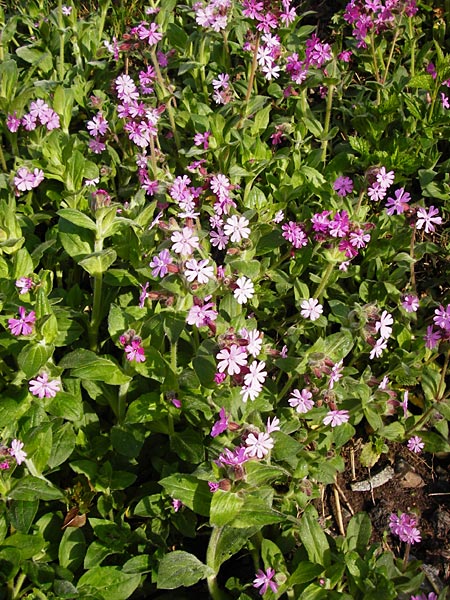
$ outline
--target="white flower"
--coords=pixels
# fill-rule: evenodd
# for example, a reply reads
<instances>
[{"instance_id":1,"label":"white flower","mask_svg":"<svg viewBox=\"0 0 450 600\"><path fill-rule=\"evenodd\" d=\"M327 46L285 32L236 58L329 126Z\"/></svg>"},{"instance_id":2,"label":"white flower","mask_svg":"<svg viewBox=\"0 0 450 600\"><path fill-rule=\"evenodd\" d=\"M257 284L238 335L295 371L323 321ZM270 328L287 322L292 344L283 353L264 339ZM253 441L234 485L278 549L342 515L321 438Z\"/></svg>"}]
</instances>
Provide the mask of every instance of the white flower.
<instances>
[{"instance_id":1,"label":"white flower","mask_svg":"<svg viewBox=\"0 0 450 600\"><path fill-rule=\"evenodd\" d=\"M241 390L240 393L242 397L243 402L246 403L249 398L253 402L258 396L262 390L262 385L256 381L252 381L249 385L244 385Z\"/></svg>"},{"instance_id":2,"label":"white flower","mask_svg":"<svg viewBox=\"0 0 450 600\"><path fill-rule=\"evenodd\" d=\"M375 357L380 357L382 353L387 347L387 340L384 338L380 337L376 342L374 347L372 349L369 356L371 360Z\"/></svg>"},{"instance_id":3,"label":"white flower","mask_svg":"<svg viewBox=\"0 0 450 600\"><path fill-rule=\"evenodd\" d=\"M375 330L380 333L381 338L388 339L392 333L392 329L391 325L393 324L393 316L386 311L383 311L382 316L381 314L380 320L375 323Z\"/></svg>"},{"instance_id":4,"label":"white flower","mask_svg":"<svg viewBox=\"0 0 450 600\"><path fill-rule=\"evenodd\" d=\"M194 249L197 249L199 246L199 241L198 237L193 235L192 229L188 227L184 227L181 231L175 231L171 237L171 241L174 242L172 249L175 253L183 255L191 255Z\"/></svg>"},{"instance_id":5,"label":"white flower","mask_svg":"<svg viewBox=\"0 0 450 600\"><path fill-rule=\"evenodd\" d=\"M220 361L218 364L218 371L223 372L226 370L229 375L239 374L241 370L241 367L246 366L247 362L247 354L244 348L238 346L234 344L229 348L224 348L216 355L216 359Z\"/></svg>"},{"instance_id":6,"label":"white flower","mask_svg":"<svg viewBox=\"0 0 450 600\"><path fill-rule=\"evenodd\" d=\"M249 372L244 377L244 382L246 386L250 386L255 382L262 386L267 376L267 372L264 371L265 365L264 361L259 362L254 360L249 367Z\"/></svg>"},{"instance_id":7,"label":"white flower","mask_svg":"<svg viewBox=\"0 0 450 600\"><path fill-rule=\"evenodd\" d=\"M250 222L244 217L238 217L237 215L233 215L227 219L226 223L224 226L224 233L230 237L231 242L239 243L243 239L247 239L250 234L250 230L247 226Z\"/></svg>"},{"instance_id":8,"label":"white flower","mask_svg":"<svg viewBox=\"0 0 450 600\"><path fill-rule=\"evenodd\" d=\"M246 348L247 352L255 358L261 353L262 345L262 334L256 329L248 331L246 328L242 328L239 332L242 338L248 341Z\"/></svg>"},{"instance_id":9,"label":"white flower","mask_svg":"<svg viewBox=\"0 0 450 600\"><path fill-rule=\"evenodd\" d=\"M296 408L296 412L301 413L299 414L305 413L312 409L314 405L312 398L312 393L307 389L305 388L301 390L295 389L291 392L291 396L288 401L291 407Z\"/></svg>"},{"instance_id":10,"label":"white flower","mask_svg":"<svg viewBox=\"0 0 450 600\"><path fill-rule=\"evenodd\" d=\"M246 451L246 455L250 457L256 457L260 459L267 455L274 445L274 441L267 432L263 432L258 434L257 438L252 432L248 435L245 442L247 447Z\"/></svg>"},{"instance_id":11,"label":"white flower","mask_svg":"<svg viewBox=\"0 0 450 600\"><path fill-rule=\"evenodd\" d=\"M304 318L308 318L312 321L317 320L323 312L323 306L319 303L317 299L311 297L310 299L302 301L301 305L302 311L301 309L301 314Z\"/></svg>"},{"instance_id":12,"label":"white flower","mask_svg":"<svg viewBox=\"0 0 450 600\"><path fill-rule=\"evenodd\" d=\"M251 280L243 276L236 281L236 288L233 293L235 298L239 304L245 304L248 300L252 298L254 294L254 286Z\"/></svg>"},{"instance_id":13,"label":"white flower","mask_svg":"<svg viewBox=\"0 0 450 600\"><path fill-rule=\"evenodd\" d=\"M188 259L185 264L185 276L188 281L192 283L196 280L201 284L206 284L209 280L214 278L214 271L213 266L208 266L209 261L205 259L198 261L195 259Z\"/></svg>"}]
</instances>

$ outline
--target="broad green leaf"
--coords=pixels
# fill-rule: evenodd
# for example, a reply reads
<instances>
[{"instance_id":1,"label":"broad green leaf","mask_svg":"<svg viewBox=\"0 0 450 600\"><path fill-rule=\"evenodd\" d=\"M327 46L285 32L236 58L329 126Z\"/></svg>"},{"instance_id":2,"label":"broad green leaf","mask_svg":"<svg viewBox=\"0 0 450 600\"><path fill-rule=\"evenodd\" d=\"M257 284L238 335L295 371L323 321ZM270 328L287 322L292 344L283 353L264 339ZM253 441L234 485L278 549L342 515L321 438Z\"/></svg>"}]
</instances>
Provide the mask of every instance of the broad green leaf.
<instances>
[{"instance_id":1,"label":"broad green leaf","mask_svg":"<svg viewBox=\"0 0 450 600\"><path fill-rule=\"evenodd\" d=\"M65 423L64 425L56 427L53 433L53 440L51 448L51 453L48 459L48 466L53 469L68 460L74 450L76 442L76 436L73 427L70 423Z\"/></svg>"},{"instance_id":2,"label":"broad green leaf","mask_svg":"<svg viewBox=\"0 0 450 600\"><path fill-rule=\"evenodd\" d=\"M154 560L151 555L143 554L130 558L122 567L123 572L128 573L147 573L151 572L154 566Z\"/></svg>"},{"instance_id":3,"label":"broad green leaf","mask_svg":"<svg viewBox=\"0 0 450 600\"><path fill-rule=\"evenodd\" d=\"M71 369L72 376L93 381L101 381L113 385L121 385L130 381L131 378L123 373L118 365L110 359L99 356L91 351L83 349L78 349L66 355L59 364L59 367L65 369Z\"/></svg>"},{"instance_id":4,"label":"broad green leaf","mask_svg":"<svg viewBox=\"0 0 450 600\"><path fill-rule=\"evenodd\" d=\"M40 370L47 362L52 355L55 347L51 344L47 344L40 342L29 342L21 351L17 358L18 365L28 379L32 378L38 374Z\"/></svg>"},{"instance_id":5,"label":"broad green leaf","mask_svg":"<svg viewBox=\"0 0 450 600\"><path fill-rule=\"evenodd\" d=\"M291 586L297 585L311 581L316 579L323 571L323 566L307 561L301 561L295 570L290 577L288 581L288 585Z\"/></svg>"},{"instance_id":6,"label":"broad green leaf","mask_svg":"<svg viewBox=\"0 0 450 600\"><path fill-rule=\"evenodd\" d=\"M16 280L24 276L28 276L33 273L34 268L32 259L27 249L25 248L20 248L14 256L13 277Z\"/></svg>"},{"instance_id":7,"label":"broad green leaf","mask_svg":"<svg viewBox=\"0 0 450 600\"><path fill-rule=\"evenodd\" d=\"M8 104L13 100L18 80L19 72L16 60L5 60L0 63L0 96L6 99Z\"/></svg>"},{"instance_id":8,"label":"broad green leaf","mask_svg":"<svg viewBox=\"0 0 450 600\"><path fill-rule=\"evenodd\" d=\"M236 528L226 525L223 527L214 527L214 556L211 565L217 574L221 565L239 551L260 528L256 526L245 528Z\"/></svg>"},{"instance_id":9,"label":"broad green leaf","mask_svg":"<svg viewBox=\"0 0 450 600\"><path fill-rule=\"evenodd\" d=\"M221 490L217 490L212 496L210 511L210 522L212 526L221 527L228 524L238 515L244 504L244 498L239 494Z\"/></svg>"},{"instance_id":10,"label":"broad green leaf","mask_svg":"<svg viewBox=\"0 0 450 600\"><path fill-rule=\"evenodd\" d=\"M53 63L52 54L46 50L47 51L43 51L29 46L24 46L17 48L16 53L20 58L34 66L39 68L43 73L47 73L53 69Z\"/></svg>"},{"instance_id":11,"label":"broad green leaf","mask_svg":"<svg viewBox=\"0 0 450 600\"><path fill-rule=\"evenodd\" d=\"M73 224L84 229L96 231L97 229L96 223L89 217L85 214L78 210L69 208L64 208L57 211L57 214L61 217Z\"/></svg>"},{"instance_id":12,"label":"broad green leaf","mask_svg":"<svg viewBox=\"0 0 450 600\"><path fill-rule=\"evenodd\" d=\"M261 528L266 525L283 522L286 520L286 516L270 507L264 499L253 496L247 496L241 509L235 519L229 524L233 527L240 528L240 527L245 528L253 526L257 526Z\"/></svg>"},{"instance_id":13,"label":"broad green leaf","mask_svg":"<svg viewBox=\"0 0 450 600\"><path fill-rule=\"evenodd\" d=\"M110 248L97 252L93 253L83 258L79 261L79 265L91 275L96 276L100 275L107 271L110 266L114 263L117 257L117 253L111 248Z\"/></svg>"},{"instance_id":14,"label":"broad green leaf","mask_svg":"<svg viewBox=\"0 0 450 600\"><path fill-rule=\"evenodd\" d=\"M84 534L80 528L68 527L64 531L59 545L58 556L59 564L63 567L68 569L73 572L74 572L80 567L84 560L86 544Z\"/></svg>"},{"instance_id":15,"label":"broad green leaf","mask_svg":"<svg viewBox=\"0 0 450 600\"><path fill-rule=\"evenodd\" d=\"M94 540L89 546L86 552L84 559L83 567L87 570L96 567L100 566L103 560L107 557L116 552L109 544L96 540Z\"/></svg>"},{"instance_id":16,"label":"broad green leaf","mask_svg":"<svg viewBox=\"0 0 450 600\"><path fill-rule=\"evenodd\" d=\"M58 500L64 497L63 493L47 480L27 475L19 480L9 492L9 497L16 500L24 500L29 501L34 500L37 498L43 500Z\"/></svg>"},{"instance_id":17,"label":"broad green leaf","mask_svg":"<svg viewBox=\"0 0 450 600\"><path fill-rule=\"evenodd\" d=\"M94 244L94 233L91 231L77 226L63 218L60 218L58 225L59 235L62 245L67 254L76 261L80 260L85 256L93 252Z\"/></svg>"},{"instance_id":18,"label":"broad green leaf","mask_svg":"<svg viewBox=\"0 0 450 600\"><path fill-rule=\"evenodd\" d=\"M300 521L299 532L300 538L304 545L308 555L309 560L314 563L318 563L325 566L329 565L329 545L324 532L318 522L318 515L316 510L312 505L308 505Z\"/></svg>"},{"instance_id":19,"label":"broad green leaf","mask_svg":"<svg viewBox=\"0 0 450 600\"><path fill-rule=\"evenodd\" d=\"M5 539L2 544L3 547L12 547L17 548L20 552L21 560L26 560L38 555L46 547L46 542L40 533L34 533L33 536L18 532Z\"/></svg>"},{"instance_id":20,"label":"broad green leaf","mask_svg":"<svg viewBox=\"0 0 450 600\"><path fill-rule=\"evenodd\" d=\"M50 398L45 401L44 405L47 412L52 415L58 417L71 421L77 421L81 419L83 415L83 408L81 398L75 396L60 390L54 398Z\"/></svg>"},{"instance_id":21,"label":"broad green leaf","mask_svg":"<svg viewBox=\"0 0 450 600\"><path fill-rule=\"evenodd\" d=\"M20 550L14 547L4 547L2 546L0 550L0 580L5 581L12 580L17 574L21 567L21 555Z\"/></svg>"},{"instance_id":22,"label":"broad green leaf","mask_svg":"<svg viewBox=\"0 0 450 600\"><path fill-rule=\"evenodd\" d=\"M175 551L166 554L160 562L158 571L157 584L157 589L175 589L182 586L188 587L207 577L215 575L214 571L190 553L182 551Z\"/></svg>"},{"instance_id":23,"label":"broad green leaf","mask_svg":"<svg viewBox=\"0 0 450 600\"><path fill-rule=\"evenodd\" d=\"M9 507L8 514L14 528L21 533L27 534L33 522L37 512L39 504L39 500L35 499L30 501L18 500L12 500Z\"/></svg>"},{"instance_id":24,"label":"broad green leaf","mask_svg":"<svg viewBox=\"0 0 450 600\"><path fill-rule=\"evenodd\" d=\"M361 512L353 516L347 526L346 539L348 550L356 550L361 554L366 551L370 539L372 528L371 521L367 514Z\"/></svg>"},{"instance_id":25,"label":"broad green leaf","mask_svg":"<svg viewBox=\"0 0 450 600\"><path fill-rule=\"evenodd\" d=\"M82 182L84 175L86 160L83 155L79 150L74 150L71 154L65 166L64 175L64 182L68 191L73 193L79 191L82 187Z\"/></svg>"},{"instance_id":26,"label":"broad green leaf","mask_svg":"<svg viewBox=\"0 0 450 600\"><path fill-rule=\"evenodd\" d=\"M246 470L246 480L248 484L254 487L285 479L291 476L287 470L275 465L266 465L257 461L250 461L245 464Z\"/></svg>"},{"instance_id":27,"label":"broad green leaf","mask_svg":"<svg viewBox=\"0 0 450 600\"><path fill-rule=\"evenodd\" d=\"M121 571L118 567L108 566L104 567L100 566L87 571L79 580L77 584L77 589L82 596L87 592L93 591L100 595L104 600L127 600L133 593L139 585L141 578L139 574L132 574Z\"/></svg>"},{"instance_id":28,"label":"broad green leaf","mask_svg":"<svg viewBox=\"0 0 450 600\"><path fill-rule=\"evenodd\" d=\"M204 516L209 516L211 500L211 494L207 482L198 479L191 475L176 474L162 479L159 483L164 489L166 493L172 497L180 500L193 511Z\"/></svg>"},{"instance_id":29,"label":"broad green leaf","mask_svg":"<svg viewBox=\"0 0 450 600\"><path fill-rule=\"evenodd\" d=\"M190 428L187 428L179 433L175 432L170 438L170 447L182 460L196 464L203 463L205 451L203 441L203 434L200 432Z\"/></svg>"}]
</instances>

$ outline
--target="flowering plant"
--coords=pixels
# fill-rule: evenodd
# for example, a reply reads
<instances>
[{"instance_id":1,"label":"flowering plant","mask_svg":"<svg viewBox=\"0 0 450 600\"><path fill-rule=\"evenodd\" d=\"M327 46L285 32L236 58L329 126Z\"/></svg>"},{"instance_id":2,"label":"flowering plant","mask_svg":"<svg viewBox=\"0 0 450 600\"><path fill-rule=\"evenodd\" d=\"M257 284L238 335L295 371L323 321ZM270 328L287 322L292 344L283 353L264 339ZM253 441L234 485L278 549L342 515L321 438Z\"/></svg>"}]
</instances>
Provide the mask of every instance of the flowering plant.
<instances>
[{"instance_id":1,"label":"flowering plant","mask_svg":"<svg viewBox=\"0 0 450 600\"><path fill-rule=\"evenodd\" d=\"M10 598L152 598L179 587L191 587L214 598L290 597L401 598L417 593L424 577L416 562L401 561L382 541L388 530L408 545L425 542L409 509L399 515L388 511L373 544L371 519L348 501L357 472L368 476L367 501L375 499L373 471L391 461L399 447L418 466L434 453L448 453L448 379L450 323L447 248L448 181L445 154L448 128L448 58L443 44L431 44L432 15L416 0L354 0L326 10L309 1L152 1L149 6L92 1L85 5L15 0L14 9L0 10L3 23L0 72L0 373L0 495L0 579Z\"/></svg>"}]
</instances>

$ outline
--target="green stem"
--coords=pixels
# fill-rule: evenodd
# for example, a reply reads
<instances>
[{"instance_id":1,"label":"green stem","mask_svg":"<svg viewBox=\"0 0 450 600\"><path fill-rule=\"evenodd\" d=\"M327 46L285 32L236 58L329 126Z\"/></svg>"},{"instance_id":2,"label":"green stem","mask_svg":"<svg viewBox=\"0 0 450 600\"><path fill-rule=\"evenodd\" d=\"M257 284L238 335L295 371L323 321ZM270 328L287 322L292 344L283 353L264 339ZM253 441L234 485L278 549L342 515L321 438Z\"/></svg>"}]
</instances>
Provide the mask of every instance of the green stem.
<instances>
[{"instance_id":1,"label":"green stem","mask_svg":"<svg viewBox=\"0 0 450 600\"><path fill-rule=\"evenodd\" d=\"M201 64L200 71L201 84L203 93L206 99L208 97L208 91L206 82L205 69L205 59L204 52L206 40L206 36L202 36L199 48L199 60Z\"/></svg>"},{"instance_id":2,"label":"green stem","mask_svg":"<svg viewBox=\"0 0 450 600\"><path fill-rule=\"evenodd\" d=\"M170 355L170 359L172 371L176 374L177 370L177 342L171 342Z\"/></svg>"},{"instance_id":3,"label":"green stem","mask_svg":"<svg viewBox=\"0 0 450 600\"><path fill-rule=\"evenodd\" d=\"M152 167L153 176L156 181L157 178L157 162L156 158L155 149L154 139L152 135L150 137L150 159Z\"/></svg>"},{"instance_id":4,"label":"green stem","mask_svg":"<svg viewBox=\"0 0 450 600\"><path fill-rule=\"evenodd\" d=\"M326 269L323 275L322 276L320 283L316 291L313 296L313 298L319 299L323 292L327 284L332 273L336 263L335 260L331 260L328 264Z\"/></svg>"},{"instance_id":5,"label":"green stem","mask_svg":"<svg viewBox=\"0 0 450 600\"><path fill-rule=\"evenodd\" d=\"M388 74L388 70L393 56L395 46L399 35L400 29L398 26L395 31L394 37L392 43L389 55L388 60L385 66L384 74L381 81L384 84L386 80Z\"/></svg>"},{"instance_id":6,"label":"green stem","mask_svg":"<svg viewBox=\"0 0 450 600\"><path fill-rule=\"evenodd\" d=\"M409 558L410 551L411 545L412 544L408 543L406 545L404 557L403 562L403 571L405 571L406 570Z\"/></svg>"},{"instance_id":7,"label":"green stem","mask_svg":"<svg viewBox=\"0 0 450 600\"><path fill-rule=\"evenodd\" d=\"M7 167L6 162L3 151L3 141L1 137L0 138L0 163L3 171L5 172L7 171Z\"/></svg>"},{"instance_id":8,"label":"green stem","mask_svg":"<svg viewBox=\"0 0 450 600\"><path fill-rule=\"evenodd\" d=\"M100 274L94 276L93 289L93 302L90 326L89 337L90 347L92 351L97 351L98 347L98 332L101 319L102 303L102 290L103 276L101 272ZM103 238L96 239L95 243L94 252L100 252L103 248Z\"/></svg>"},{"instance_id":9,"label":"green stem","mask_svg":"<svg viewBox=\"0 0 450 600\"><path fill-rule=\"evenodd\" d=\"M257 55L259 47L259 43L260 39L258 32L255 41L255 45L254 49L250 75L249 78L248 83L245 100L245 104L247 104L250 98L252 92L257 65Z\"/></svg>"},{"instance_id":10,"label":"green stem","mask_svg":"<svg viewBox=\"0 0 450 600\"><path fill-rule=\"evenodd\" d=\"M20 597L20 591L26 578L26 576L24 573L20 573L17 578L12 590L12 595L11 600L18 600Z\"/></svg>"},{"instance_id":11,"label":"green stem","mask_svg":"<svg viewBox=\"0 0 450 600\"><path fill-rule=\"evenodd\" d=\"M61 83L64 79L64 47L65 37L63 29L64 29L64 23L62 9L63 4L62 0L58 0L58 8L57 12L58 16L58 24L60 41L59 55L58 76Z\"/></svg>"},{"instance_id":12,"label":"green stem","mask_svg":"<svg viewBox=\"0 0 450 600\"><path fill-rule=\"evenodd\" d=\"M413 29L412 22L412 17L408 18L408 26L409 36L411 47L410 75L412 79L413 76L414 78L415 72L415 56L416 40Z\"/></svg>"},{"instance_id":13,"label":"green stem","mask_svg":"<svg viewBox=\"0 0 450 600\"><path fill-rule=\"evenodd\" d=\"M118 398L117 403L117 413L116 415L117 419L119 425L124 421L126 412L126 403L127 393L129 388L130 382L127 382L119 386Z\"/></svg>"},{"instance_id":14,"label":"green stem","mask_svg":"<svg viewBox=\"0 0 450 600\"><path fill-rule=\"evenodd\" d=\"M167 112L177 150L181 149L180 148L180 141L178 133L175 122L175 119L173 111L172 102L173 94L169 90L166 85L162 76L155 50L153 49L151 53L152 62L155 70L157 80L162 90L164 95L168 94L170 97L166 104Z\"/></svg>"},{"instance_id":15,"label":"green stem","mask_svg":"<svg viewBox=\"0 0 450 600\"><path fill-rule=\"evenodd\" d=\"M328 141L327 137L329 132L333 100L333 96L335 88L335 84L330 84L328 88L326 108L324 127L323 131L322 152L322 162L325 162L326 160Z\"/></svg>"},{"instance_id":16,"label":"green stem","mask_svg":"<svg viewBox=\"0 0 450 600\"><path fill-rule=\"evenodd\" d=\"M415 266L414 251L415 243L416 227L415 225L413 231L411 235L410 248L410 255L411 259L410 268L410 276L411 286L414 291L415 291L416 287L415 270Z\"/></svg>"},{"instance_id":17,"label":"green stem","mask_svg":"<svg viewBox=\"0 0 450 600\"><path fill-rule=\"evenodd\" d=\"M441 372L441 376L438 388L437 401L438 402L442 401L444 396L446 385L445 379L447 374L447 371L450 359L450 349L446 354L444 366Z\"/></svg>"},{"instance_id":18,"label":"green stem","mask_svg":"<svg viewBox=\"0 0 450 600\"><path fill-rule=\"evenodd\" d=\"M210 568L214 570L215 574L207 578L207 582L210 595L213 600L229 600L229 596L219 588L217 581L217 575L215 567L215 560L216 548L222 532L222 527L213 527L208 545L206 557L206 563Z\"/></svg>"}]
</instances>

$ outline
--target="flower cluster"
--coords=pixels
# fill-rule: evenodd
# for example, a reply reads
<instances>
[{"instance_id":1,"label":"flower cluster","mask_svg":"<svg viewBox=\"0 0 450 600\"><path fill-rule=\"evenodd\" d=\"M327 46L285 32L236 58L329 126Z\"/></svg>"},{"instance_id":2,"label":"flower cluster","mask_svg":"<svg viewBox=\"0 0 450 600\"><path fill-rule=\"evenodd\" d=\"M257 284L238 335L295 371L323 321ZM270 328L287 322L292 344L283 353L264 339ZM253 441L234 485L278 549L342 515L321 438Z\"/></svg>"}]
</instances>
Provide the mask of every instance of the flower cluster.
<instances>
[{"instance_id":1,"label":"flower cluster","mask_svg":"<svg viewBox=\"0 0 450 600\"><path fill-rule=\"evenodd\" d=\"M121 335L119 339L121 345L124 346L124 350L126 355L126 359L131 362L134 361L138 363L145 362L146 358L144 349L142 345L142 339L138 336L136 334L134 330L129 330L129 331Z\"/></svg>"},{"instance_id":2,"label":"flower cluster","mask_svg":"<svg viewBox=\"0 0 450 600\"><path fill-rule=\"evenodd\" d=\"M6 124L10 132L16 133L21 126L27 131L34 131L39 124L46 127L47 131L51 131L60 127L60 120L59 116L44 100L40 98L30 103L29 110L23 117L19 118L16 111L13 113L7 115Z\"/></svg>"},{"instance_id":3,"label":"flower cluster","mask_svg":"<svg viewBox=\"0 0 450 600\"><path fill-rule=\"evenodd\" d=\"M24 443L17 439L13 439L10 448L3 446L0 447L0 470L9 470L11 462L11 458L14 459L17 465L21 465L25 461L27 454L23 449Z\"/></svg>"},{"instance_id":4,"label":"flower cluster","mask_svg":"<svg viewBox=\"0 0 450 600\"><path fill-rule=\"evenodd\" d=\"M414 515L410 515L406 513L402 513L398 515L393 512L390 516L390 521L389 526L392 533L400 538L400 540L406 543L411 544L419 543L421 540L421 535L419 530L417 527L417 519Z\"/></svg>"},{"instance_id":5,"label":"flower cluster","mask_svg":"<svg viewBox=\"0 0 450 600\"><path fill-rule=\"evenodd\" d=\"M417 11L416 0L384 0L351 0L347 5L344 15L344 19L353 26L353 35L358 42L358 47L367 48L366 38L372 32L378 34L386 29L394 26L396 16L404 14L409 17L413 16Z\"/></svg>"},{"instance_id":6,"label":"flower cluster","mask_svg":"<svg viewBox=\"0 0 450 600\"><path fill-rule=\"evenodd\" d=\"M16 195L20 195L21 192L30 191L35 188L39 186L44 179L44 173L41 169L35 168L32 173L27 167L23 166L18 169L16 174L14 178L14 184L16 192Z\"/></svg>"},{"instance_id":7,"label":"flower cluster","mask_svg":"<svg viewBox=\"0 0 450 600\"><path fill-rule=\"evenodd\" d=\"M446 306L441 305L435 309L433 319L434 325L429 325L424 339L425 339L426 347L430 349L434 349L438 345L440 341L447 341L450 337L450 304Z\"/></svg>"},{"instance_id":8,"label":"flower cluster","mask_svg":"<svg viewBox=\"0 0 450 600\"><path fill-rule=\"evenodd\" d=\"M196 2L193 7L195 12L195 19L198 25L203 27L212 29L216 32L226 29L229 17L229 12L232 6L231 0L211 0L205 6L205 2Z\"/></svg>"}]
</instances>

